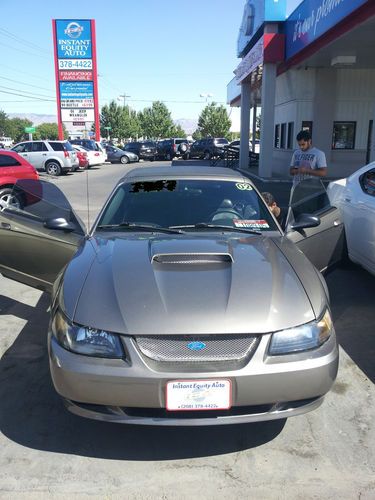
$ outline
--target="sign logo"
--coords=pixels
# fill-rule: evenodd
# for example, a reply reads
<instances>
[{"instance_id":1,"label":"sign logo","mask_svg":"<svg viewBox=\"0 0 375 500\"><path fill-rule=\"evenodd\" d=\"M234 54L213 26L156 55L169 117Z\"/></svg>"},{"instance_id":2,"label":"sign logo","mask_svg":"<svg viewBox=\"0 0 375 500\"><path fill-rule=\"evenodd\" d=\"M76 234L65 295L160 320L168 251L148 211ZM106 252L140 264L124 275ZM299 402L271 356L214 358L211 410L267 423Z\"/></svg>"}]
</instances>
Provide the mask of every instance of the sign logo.
<instances>
[{"instance_id":1,"label":"sign logo","mask_svg":"<svg viewBox=\"0 0 375 500\"><path fill-rule=\"evenodd\" d=\"M68 35L71 38L76 39L80 37L84 29L83 27L79 25L80 24L76 22L72 22L68 24L66 30L65 28L64 33Z\"/></svg>"},{"instance_id":2,"label":"sign logo","mask_svg":"<svg viewBox=\"0 0 375 500\"><path fill-rule=\"evenodd\" d=\"M187 344L187 348L193 351L200 351L206 348L206 344L203 342L198 341L194 341Z\"/></svg>"}]
</instances>

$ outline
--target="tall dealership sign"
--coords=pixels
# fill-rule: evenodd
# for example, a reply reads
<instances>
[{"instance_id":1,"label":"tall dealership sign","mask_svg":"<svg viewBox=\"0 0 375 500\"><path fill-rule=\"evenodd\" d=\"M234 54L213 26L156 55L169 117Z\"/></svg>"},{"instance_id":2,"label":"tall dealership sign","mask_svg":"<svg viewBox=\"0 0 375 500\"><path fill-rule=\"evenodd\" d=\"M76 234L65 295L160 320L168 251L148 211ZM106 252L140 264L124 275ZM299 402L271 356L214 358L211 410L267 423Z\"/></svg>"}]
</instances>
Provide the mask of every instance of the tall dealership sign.
<instances>
[{"instance_id":1,"label":"tall dealership sign","mask_svg":"<svg viewBox=\"0 0 375 500\"><path fill-rule=\"evenodd\" d=\"M60 20L52 20L53 28L54 52L58 117L59 139L63 139L63 124L71 137L90 136L92 127L95 124L95 139L100 141L100 130L98 100L98 92L95 25L95 20Z\"/></svg>"}]
</instances>

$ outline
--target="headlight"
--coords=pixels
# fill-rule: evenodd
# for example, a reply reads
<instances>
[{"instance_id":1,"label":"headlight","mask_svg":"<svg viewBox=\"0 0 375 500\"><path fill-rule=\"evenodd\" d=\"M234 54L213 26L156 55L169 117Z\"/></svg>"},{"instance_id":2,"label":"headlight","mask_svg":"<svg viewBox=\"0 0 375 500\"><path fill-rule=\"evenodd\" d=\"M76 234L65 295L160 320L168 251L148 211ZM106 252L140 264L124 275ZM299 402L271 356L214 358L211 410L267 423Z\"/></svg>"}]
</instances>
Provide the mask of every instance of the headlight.
<instances>
[{"instance_id":1,"label":"headlight","mask_svg":"<svg viewBox=\"0 0 375 500\"><path fill-rule=\"evenodd\" d=\"M57 311L52 321L52 333L60 344L66 349L75 353L96 357L115 358L120 358L124 357L123 349L118 335L101 330L70 324L60 311Z\"/></svg>"},{"instance_id":2,"label":"headlight","mask_svg":"<svg viewBox=\"0 0 375 500\"><path fill-rule=\"evenodd\" d=\"M333 331L333 326L330 314L327 308L324 315L319 321L315 321L301 326L276 332L272 336L269 350L269 354L274 355L279 355L293 353L313 349L318 347L328 340Z\"/></svg>"}]
</instances>

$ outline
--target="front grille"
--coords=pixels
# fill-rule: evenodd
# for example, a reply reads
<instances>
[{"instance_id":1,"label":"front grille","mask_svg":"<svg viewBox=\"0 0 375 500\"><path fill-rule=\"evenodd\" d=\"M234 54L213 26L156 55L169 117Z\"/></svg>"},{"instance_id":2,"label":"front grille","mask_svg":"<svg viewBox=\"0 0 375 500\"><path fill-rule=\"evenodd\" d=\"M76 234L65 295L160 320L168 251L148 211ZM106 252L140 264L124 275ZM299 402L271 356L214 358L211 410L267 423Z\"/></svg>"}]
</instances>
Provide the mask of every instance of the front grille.
<instances>
[{"instance_id":1,"label":"front grille","mask_svg":"<svg viewBox=\"0 0 375 500\"><path fill-rule=\"evenodd\" d=\"M142 354L150 359L161 362L211 362L240 361L250 356L256 349L258 342L259 336L247 334L224 334L220 335L188 336L159 335L143 337L136 337L136 342ZM193 348L200 348L200 350L193 350L189 349L189 345Z\"/></svg>"}]
</instances>

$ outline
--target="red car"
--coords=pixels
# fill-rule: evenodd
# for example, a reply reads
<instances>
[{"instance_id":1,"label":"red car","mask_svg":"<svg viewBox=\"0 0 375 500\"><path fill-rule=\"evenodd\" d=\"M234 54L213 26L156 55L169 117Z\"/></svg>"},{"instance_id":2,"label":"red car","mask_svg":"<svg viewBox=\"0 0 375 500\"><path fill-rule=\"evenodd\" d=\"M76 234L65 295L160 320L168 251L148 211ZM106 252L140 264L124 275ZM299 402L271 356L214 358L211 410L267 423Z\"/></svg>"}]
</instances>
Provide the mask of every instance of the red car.
<instances>
[{"instance_id":1,"label":"red car","mask_svg":"<svg viewBox=\"0 0 375 500\"><path fill-rule=\"evenodd\" d=\"M39 178L38 172L36 171L34 167L21 156L15 152L8 150L0 150L0 210L5 207L11 205L19 207L19 201L16 196L12 193L12 188L18 179L30 179L35 180Z\"/></svg>"},{"instance_id":2,"label":"red car","mask_svg":"<svg viewBox=\"0 0 375 500\"><path fill-rule=\"evenodd\" d=\"M76 150L78 161L79 159L79 168L84 169L85 169L89 168L89 161L87 152Z\"/></svg>"}]
</instances>

